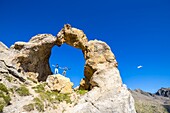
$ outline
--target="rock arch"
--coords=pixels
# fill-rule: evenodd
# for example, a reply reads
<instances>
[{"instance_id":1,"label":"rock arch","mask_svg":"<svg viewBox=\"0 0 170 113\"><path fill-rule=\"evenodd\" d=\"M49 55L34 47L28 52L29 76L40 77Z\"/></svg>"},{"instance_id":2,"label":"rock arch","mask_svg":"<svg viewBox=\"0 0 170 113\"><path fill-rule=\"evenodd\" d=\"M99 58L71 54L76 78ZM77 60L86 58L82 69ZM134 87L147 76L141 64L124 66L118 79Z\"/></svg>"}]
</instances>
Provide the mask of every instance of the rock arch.
<instances>
[{"instance_id":1,"label":"rock arch","mask_svg":"<svg viewBox=\"0 0 170 113\"><path fill-rule=\"evenodd\" d=\"M113 112L124 113L136 113L134 106L134 102L133 98L125 85L122 84L122 81L118 70L117 67L118 66L115 57L110 48L106 43L101 41L95 40L88 41L86 35L81 30L74 28L67 24L64 27L57 35L57 45L60 46L64 43L65 43L74 47L81 49L84 55L85 60L84 73L85 79L84 77L80 83L80 89L85 89L90 90L89 92L85 94L73 108L68 112L75 113L109 113Z\"/></svg>"},{"instance_id":2,"label":"rock arch","mask_svg":"<svg viewBox=\"0 0 170 113\"><path fill-rule=\"evenodd\" d=\"M85 60L84 73L85 78L83 78L80 84L80 88L83 89L88 89L88 90L95 86L99 86L97 82L92 80L91 78L95 71L100 70L103 68L107 68L108 66L117 67L117 63L113 53L111 51L110 47L105 43L101 41L95 40L88 41L87 37L86 36L83 31L75 28L73 28L68 24L66 24L62 30L57 34L57 45L60 46L64 43L65 43L76 48L77 48L81 49L84 55ZM121 80L122 79L118 80L121 81Z\"/></svg>"},{"instance_id":3,"label":"rock arch","mask_svg":"<svg viewBox=\"0 0 170 113\"><path fill-rule=\"evenodd\" d=\"M93 40L89 41L83 31L76 28L72 28L69 24L66 24L57 35L56 37L49 34L40 34L33 37L27 43L25 42L16 42L13 46L12 44L11 48L15 53L13 57L13 62L18 65L17 66L18 70L20 67L25 72L27 76L32 76L39 81L45 81L47 77L47 76L52 74L49 64L49 58L51 54L51 50L54 45L60 46L65 43L71 46L82 50L85 59L84 74L85 78L82 79L80 85L80 89L86 89L90 90L91 89L95 86L100 86L93 76L95 72L99 73L100 70L107 70L107 68L111 68L115 67L117 70L117 63L114 55L111 51L110 47L104 42L96 40ZM118 75L117 80L119 81L119 85L121 85L121 79Z\"/></svg>"},{"instance_id":4,"label":"rock arch","mask_svg":"<svg viewBox=\"0 0 170 113\"><path fill-rule=\"evenodd\" d=\"M74 28L67 24L66 24L62 30L58 33L56 37L49 34L42 34L34 36L28 43L24 42L17 42L13 45L12 45L10 49L6 48L3 45L4 50L0 52L0 56L6 56L1 59L5 61L7 66L19 70L18 74L19 73L25 73L21 75L32 76L39 81L45 81L49 74L51 76L51 72L49 64L49 59L51 52L52 47L55 45L60 46L64 43L77 48L81 49L84 55L85 60L84 73L84 77L80 84L80 89L86 89L91 90L80 98L78 103L68 112L73 113L109 113L113 112L118 113L136 113L134 105L134 100L131 94L128 90L126 86L122 84L122 81L119 72L117 68L117 62L114 55L109 47L106 43L101 41L95 40L88 41L87 37L81 30Z\"/></svg>"}]
</instances>

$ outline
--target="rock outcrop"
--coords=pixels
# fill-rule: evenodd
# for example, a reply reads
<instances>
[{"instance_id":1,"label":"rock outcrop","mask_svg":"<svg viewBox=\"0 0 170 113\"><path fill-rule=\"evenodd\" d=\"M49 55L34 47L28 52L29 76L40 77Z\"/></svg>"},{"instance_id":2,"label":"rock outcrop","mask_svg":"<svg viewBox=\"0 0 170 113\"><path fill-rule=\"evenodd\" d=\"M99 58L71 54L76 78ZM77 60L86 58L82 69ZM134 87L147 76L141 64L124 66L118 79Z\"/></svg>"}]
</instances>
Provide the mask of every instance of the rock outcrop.
<instances>
[{"instance_id":1,"label":"rock outcrop","mask_svg":"<svg viewBox=\"0 0 170 113\"><path fill-rule=\"evenodd\" d=\"M34 36L29 42L17 42L9 48L8 48L0 42L0 57L2 61L3 65L7 67L6 71L14 76L24 83L30 80L26 79L28 78L36 82L43 81L47 81L50 91L55 90L61 93L71 93L73 84L67 79L60 75L53 76L49 66L49 59L51 52L51 50L54 45L61 46L65 43L76 48L81 49L85 59L84 74L85 78L83 78L80 84L79 90L89 90L85 95L80 97L76 104L65 111L65 113L136 113L134 105L134 101L132 96L125 85L123 85L118 68L117 67L118 65L114 55L111 50L109 46L104 42L98 40L94 40L88 41L87 37L81 30L74 28L67 24L57 35L57 37L53 36L49 34L42 34ZM38 88L38 92L40 90L42 96L42 91ZM46 92L47 95L52 93ZM70 96L64 95L68 98ZM49 98L53 100L53 97ZM59 94L53 93L59 95ZM55 97L58 98L58 96Z\"/></svg>"},{"instance_id":2,"label":"rock outcrop","mask_svg":"<svg viewBox=\"0 0 170 113\"><path fill-rule=\"evenodd\" d=\"M5 62L8 66L12 67L13 65L12 59L13 60L14 59L14 55L17 53L7 47L6 45L1 42L0 43L0 60Z\"/></svg>"},{"instance_id":3,"label":"rock outcrop","mask_svg":"<svg viewBox=\"0 0 170 113\"><path fill-rule=\"evenodd\" d=\"M90 89L95 85L96 85L95 80L94 82L91 78L95 71L100 70L100 68L105 68L105 66L109 67L117 67L117 63L113 53L111 51L110 47L105 43L101 41L96 40L92 40L88 42L88 40L85 34L81 30L74 28L67 24L64 27L57 35L57 45L60 46L64 43L65 43L76 48L77 48L81 49L84 55L85 61L84 74L85 78L83 79L82 79L80 88L89 90Z\"/></svg>"},{"instance_id":4,"label":"rock outcrop","mask_svg":"<svg viewBox=\"0 0 170 113\"><path fill-rule=\"evenodd\" d=\"M165 97L169 97L170 99L170 88L163 88L159 89L156 93L156 95L162 96Z\"/></svg>"},{"instance_id":5,"label":"rock outcrop","mask_svg":"<svg viewBox=\"0 0 170 113\"><path fill-rule=\"evenodd\" d=\"M63 76L64 75L57 74L55 75L49 75L46 81L49 87L52 91L57 91L57 92L66 94L67 93L72 93L73 92L73 88L71 87L73 87L73 83L69 81L71 80L70 79Z\"/></svg>"},{"instance_id":6,"label":"rock outcrop","mask_svg":"<svg viewBox=\"0 0 170 113\"><path fill-rule=\"evenodd\" d=\"M60 46L64 43L65 43L74 47L78 48L82 50L85 50L86 46L86 44L88 41L88 40L86 36L83 31L75 28L72 28L69 24L65 24L67 25L64 25L64 27L57 35L57 45Z\"/></svg>"},{"instance_id":7,"label":"rock outcrop","mask_svg":"<svg viewBox=\"0 0 170 113\"><path fill-rule=\"evenodd\" d=\"M9 49L1 45L1 48L3 48L3 52L0 55L5 62L15 67L16 69L25 73L25 75L30 76L29 74L31 74L28 72L32 72L31 75L35 77L34 78L38 79L38 81L45 81L48 75L51 75L52 73L50 69L49 62L49 58L51 54L51 50L52 48L56 43L57 38L49 34L40 34L31 38L29 42L17 42L13 45Z\"/></svg>"},{"instance_id":8,"label":"rock outcrop","mask_svg":"<svg viewBox=\"0 0 170 113\"><path fill-rule=\"evenodd\" d=\"M47 77L47 76L52 74L49 65L49 58L51 54L51 50L54 45L55 45L56 41L56 37L53 36L49 34L39 34L41 35L37 35L30 39L31 40L27 43L23 42L16 42L12 47L11 45L11 49L15 50L19 54L16 54L14 59L13 60L16 64L17 62L17 66L22 68L24 71L25 72L34 72L36 77L36 73L38 73L37 79L39 80L37 81L45 81Z\"/></svg>"},{"instance_id":9,"label":"rock outcrop","mask_svg":"<svg viewBox=\"0 0 170 113\"><path fill-rule=\"evenodd\" d=\"M85 35L78 35L80 34L78 33L83 34L82 31L76 29L71 27L70 25L65 25L63 29L58 33L57 38L57 42L58 46L61 46L61 44L66 43L74 47L79 48L81 49L84 55L85 61L86 59L84 70L84 74L85 78L81 80L80 86L81 84L80 89L83 89L90 90L89 92L85 94L73 108L70 112L75 113L115 113L135 113L134 102L133 98L131 94L123 84L118 70L117 67L117 62L114 55L111 50L109 46L105 43L101 41L96 40L86 41L84 42L78 41L86 38ZM76 43L71 41L75 39Z\"/></svg>"},{"instance_id":10,"label":"rock outcrop","mask_svg":"<svg viewBox=\"0 0 170 113\"><path fill-rule=\"evenodd\" d=\"M103 90L99 88L96 87L91 90L91 91L87 93L82 97L81 98L76 106L72 109L72 113L134 113L136 112L134 106L134 102L133 98L130 93L129 93L125 87L120 88L120 90L115 89L111 90Z\"/></svg>"}]
</instances>

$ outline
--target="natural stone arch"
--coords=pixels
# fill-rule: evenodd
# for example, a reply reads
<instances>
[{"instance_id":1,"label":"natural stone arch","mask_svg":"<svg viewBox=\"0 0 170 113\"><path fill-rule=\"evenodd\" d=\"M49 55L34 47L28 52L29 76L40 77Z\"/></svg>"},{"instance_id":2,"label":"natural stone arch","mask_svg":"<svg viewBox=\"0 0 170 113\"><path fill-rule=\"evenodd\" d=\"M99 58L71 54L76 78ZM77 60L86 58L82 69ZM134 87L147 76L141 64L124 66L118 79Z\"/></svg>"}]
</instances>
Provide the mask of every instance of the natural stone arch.
<instances>
[{"instance_id":1,"label":"natural stone arch","mask_svg":"<svg viewBox=\"0 0 170 113\"><path fill-rule=\"evenodd\" d=\"M57 38L49 34L45 34L37 35L31 39L28 43L22 42L18 42L14 44L11 48L3 51L0 55L5 57L1 60L5 61L9 69L17 70L16 69L20 70L19 72L13 71L11 72L21 73L25 73L18 75L34 76L35 78L36 74L39 81L46 81L47 76L51 74L50 68L48 62L52 47L55 45L61 46L64 43L68 44L74 47L79 48L82 50L85 59L84 74L85 77L80 84L80 89L86 89L91 90L80 98L77 104L67 111L73 113L108 113L112 112L119 113L136 113L134 105L134 101L132 96L125 85L123 85L119 72L117 68L117 63L115 58L109 46L105 43L101 41L95 40L88 41L83 31L73 28L69 25L65 25L63 29L58 33ZM12 61L12 63L8 64Z\"/></svg>"},{"instance_id":2,"label":"natural stone arch","mask_svg":"<svg viewBox=\"0 0 170 113\"><path fill-rule=\"evenodd\" d=\"M28 43L22 42L17 42L10 48L14 49L16 54L14 56L13 63L14 61L17 65L19 67L17 68L22 67L27 76L34 76L35 80L37 77L38 81L45 81L48 76L52 74L49 64L49 59L51 54L51 50L54 45L60 46L65 43L71 46L82 50L85 59L84 74L85 78L83 78L80 84L80 89L86 89L90 90L91 88L95 86L99 86L98 82L92 79L91 79L93 75L96 71L102 70L106 70L107 67L117 67L117 63L113 53L111 51L110 47L105 43L101 41L95 40L88 41L87 37L86 36L83 31L75 28L73 28L68 24L66 24L57 35L56 37L49 34L40 34L35 36L30 39ZM121 85L121 79L122 78L118 77L119 85Z\"/></svg>"},{"instance_id":3,"label":"natural stone arch","mask_svg":"<svg viewBox=\"0 0 170 113\"><path fill-rule=\"evenodd\" d=\"M68 67L69 69L66 73L66 79L67 77L71 80L70 81L74 83L73 88L77 87L78 86L79 86L80 81L83 77L84 79L84 65L85 63L84 56L81 50L73 47L67 44L63 44L62 46L58 47L59 46L54 46L52 49L50 58L49 62L51 69L52 73L55 74L55 69L54 65L57 64L58 64L60 68L58 70L58 74L59 74L63 75L64 67Z\"/></svg>"},{"instance_id":4,"label":"natural stone arch","mask_svg":"<svg viewBox=\"0 0 170 113\"><path fill-rule=\"evenodd\" d=\"M73 28L68 24L66 24L62 30L57 34L57 45L60 46L64 43L65 43L71 46L81 49L84 55L85 60L84 73L85 78L83 78L80 84L80 89L87 89L89 90L93 88L91 87L98 86L98 83L92 79L91 78L96 71L102 69L107 68L101 66L107 66L117 67L117 63L113 53L111 51L110 47L105 43L101 41L93 40L92 40L88 42L88 40L86 36L83 31L79 30L80 29ZM121 80L119 77L119 79L121 85Z\"/></svg>"}]
</instances>

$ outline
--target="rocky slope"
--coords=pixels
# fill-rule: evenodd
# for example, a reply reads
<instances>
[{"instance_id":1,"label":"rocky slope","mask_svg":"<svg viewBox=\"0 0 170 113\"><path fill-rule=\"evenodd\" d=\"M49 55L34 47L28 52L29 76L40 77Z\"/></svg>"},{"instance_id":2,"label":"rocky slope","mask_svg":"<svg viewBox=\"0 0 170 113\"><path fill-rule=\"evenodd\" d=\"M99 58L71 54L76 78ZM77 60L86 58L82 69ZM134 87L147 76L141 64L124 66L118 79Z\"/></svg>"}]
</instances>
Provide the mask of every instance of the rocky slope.
<instances>
[{"instance_id":1,"label":"rocky slope","mask_svg":"<svg viewBox=\"0 0 170 113\"><path fill-rule=\"evenodd\" d=\"M67 24L57 35L56 37L49 34L40 34L33 37L27 42L17 42L8 49L3 43L0 43L0 82L2 86L1 90L0 101L0 110L6 113L11 113L26 112L33 113L37 112L62 113L129 113L136 113L134 105L134 100L131 94L127 89L126 85L123 85L118 68L117 62L114 55L111 50L109 46L104 42L96 40L88 40L84 32L78 29L74 28ZM52 47L56 45L60 47L65 43L74 47L82 50L85 60L84 73L84 77L81 82L79 88L75 90L72 88L72 84L69 79L60 75L53 75L50 69L48 60L50 56Z\"/></svg>"},{"instance_id":2,"label":"rocky slope","mask_svg":"<svg viewBox=\"0 0 170 113\"><path fill-rule=\"evenodd\" d=\"M133 98L134 96L135 101L135 105L137 113L170 113L170 98L164 95L158 95L158 92L162 91L162 87L161 89L159 89L157 93L153 94L148 92L145 92L139 89L132 91L131 91ZM169 90L168 88L163 88L165 92Z\"/></svg>"}]
</instances>

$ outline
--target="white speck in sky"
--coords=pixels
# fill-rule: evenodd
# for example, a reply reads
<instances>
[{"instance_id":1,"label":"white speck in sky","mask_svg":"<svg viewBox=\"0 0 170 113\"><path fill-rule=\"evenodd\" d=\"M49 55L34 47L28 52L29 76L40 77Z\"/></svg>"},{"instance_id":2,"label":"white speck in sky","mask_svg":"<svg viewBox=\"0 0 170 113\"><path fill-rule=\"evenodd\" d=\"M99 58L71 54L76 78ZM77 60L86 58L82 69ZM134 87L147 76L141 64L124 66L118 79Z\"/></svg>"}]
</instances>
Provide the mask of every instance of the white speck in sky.
<instances>
[{"instance_id":1,"label":"white speck in sky","mask_svg":"<svg viewBox=\"0 0 170 113\"><path fill-rule=\"evenodd\" d=\"M139 69L143 67L143 66L140 65L136 67Z\"/></svg>"}]
</instances>

